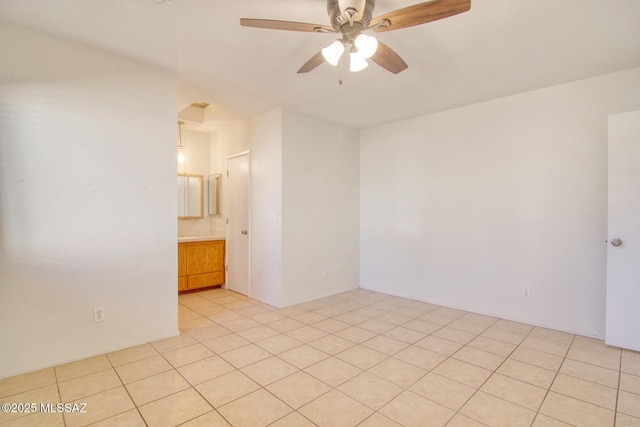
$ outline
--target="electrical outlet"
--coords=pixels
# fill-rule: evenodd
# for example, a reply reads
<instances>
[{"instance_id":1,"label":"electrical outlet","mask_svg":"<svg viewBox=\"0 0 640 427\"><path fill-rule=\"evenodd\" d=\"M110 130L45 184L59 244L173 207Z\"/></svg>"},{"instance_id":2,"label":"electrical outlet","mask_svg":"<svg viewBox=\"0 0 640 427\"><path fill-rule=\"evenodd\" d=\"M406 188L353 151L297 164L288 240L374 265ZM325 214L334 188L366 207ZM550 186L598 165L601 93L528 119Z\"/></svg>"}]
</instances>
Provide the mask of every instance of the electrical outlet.
<instances>
[{"instance_id":1,"label":"electrical outlet","mask_svg":"<svg viewBox=\"0 0 640 427\"><path fill-rule=\"evenodd\" d=\"M522 290L522 297L526 298L530 298L530 288L528 287L523 287Z\"/></svg>"},{"instance_id":2,"label":"electrical outlet","mask_svg":"<svg viewBox=\"0 0 640 427\"><path fill-rule=\"evenodd\" d=\"M104 308L100 307L95 307L94 310L94 322L99 322L104 321Z\"/></svg>"},{"instance_id":3,"label":"electrical outlet","mask_svg":"<svg viewBox=\"0 0 640 427\"><path fill-rule=\"evenodd\" d=\"M329 275L329 269L325 268L323 271L323 277L328 277Z\"/></svg>"}]
</instances>

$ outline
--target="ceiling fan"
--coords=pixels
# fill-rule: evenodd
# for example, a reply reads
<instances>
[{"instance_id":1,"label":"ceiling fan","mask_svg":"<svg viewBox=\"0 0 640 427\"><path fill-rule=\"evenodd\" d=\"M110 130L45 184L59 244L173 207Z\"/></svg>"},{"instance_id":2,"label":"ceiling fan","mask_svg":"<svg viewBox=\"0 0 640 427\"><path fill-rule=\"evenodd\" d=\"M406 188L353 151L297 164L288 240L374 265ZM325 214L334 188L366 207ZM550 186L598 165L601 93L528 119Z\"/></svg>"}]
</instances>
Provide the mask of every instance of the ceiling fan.
<instances>
[{"instance_id":1,"label":"ceiling fan","mask_svg":"<svg viewBox=\"0 0 640 427\"><path fill-rule=\"evenodd\" d=\"M422 24L452 16L470 10L471 0L433 0L400 9L372 18L376 0L327 0L327 11L330 18L330 26L289 21L241 18L240 22L242 26L282 30L340 34L340 38L316 54L299 69L297 73L307 73L326 61L336 67L345 53L349 53L350 71L359 71L367 67L369 58L382 67L395 74L405 70L409 65L393 50L372 36L364 34L368 32L381 32L395 30Z\"/></svg>"}]
</instances>

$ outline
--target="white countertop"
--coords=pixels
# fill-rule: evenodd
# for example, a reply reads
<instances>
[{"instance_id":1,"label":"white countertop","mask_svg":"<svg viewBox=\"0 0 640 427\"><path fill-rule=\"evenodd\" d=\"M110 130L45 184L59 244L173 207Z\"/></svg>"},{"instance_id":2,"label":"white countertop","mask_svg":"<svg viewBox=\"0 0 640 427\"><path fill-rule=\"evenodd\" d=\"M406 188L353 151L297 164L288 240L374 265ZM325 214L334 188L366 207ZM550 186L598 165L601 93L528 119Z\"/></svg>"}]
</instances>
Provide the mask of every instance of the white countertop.
<instances>
[{"instance_id":1,"label":"white countertop","mask_svg":"<svg viewBox=\"0 0 640 427\"><path fill-rule=\"evenodd\" d=\"M205 235L201 236L179 236L178 238L178 242L195 242L200 241L221 240L225 240L225 236L217 235Z\"/></svg>"}]
</instances>

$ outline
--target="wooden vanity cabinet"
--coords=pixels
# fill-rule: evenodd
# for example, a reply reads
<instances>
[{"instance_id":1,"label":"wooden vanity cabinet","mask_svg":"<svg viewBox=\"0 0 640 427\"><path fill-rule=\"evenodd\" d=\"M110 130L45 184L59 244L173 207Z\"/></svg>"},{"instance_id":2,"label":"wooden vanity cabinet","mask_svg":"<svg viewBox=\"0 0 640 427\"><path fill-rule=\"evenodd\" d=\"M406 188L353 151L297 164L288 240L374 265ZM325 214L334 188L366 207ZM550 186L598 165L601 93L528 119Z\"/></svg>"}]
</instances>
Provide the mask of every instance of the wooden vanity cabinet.
<instances>
[{"instance_id":1,"label":"wooden vanity cabinet","mask_svg":"<svg viewBox=\"0 0 640 427\"><path fill-rule=\"evenodd\" d=\"M225 240L214 240L212 241L184 242L178 242L178 291L180 292L220 285L225 283L224 259L225 253Z\"/></svg>"},{"instance_id":2,"label":"wooden vanity cabinet","mask_svg":"<svg viewBox=\"0 0 640 427\"><path fill-rule=\"evenodd\" d=\"M178 290L179 292L187 290L186 263L186 247L184 247L182 243L178 243Z\"/></svg>"}]
</instances>

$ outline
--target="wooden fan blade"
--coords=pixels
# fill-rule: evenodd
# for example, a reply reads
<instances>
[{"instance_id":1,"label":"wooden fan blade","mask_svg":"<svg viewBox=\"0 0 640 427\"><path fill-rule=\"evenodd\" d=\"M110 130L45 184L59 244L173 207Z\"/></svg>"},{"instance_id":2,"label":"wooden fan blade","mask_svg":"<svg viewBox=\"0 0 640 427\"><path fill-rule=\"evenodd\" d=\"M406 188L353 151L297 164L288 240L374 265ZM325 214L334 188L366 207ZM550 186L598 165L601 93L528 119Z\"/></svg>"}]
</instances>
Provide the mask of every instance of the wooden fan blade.
<instances>
[{"instance_id":1,"label":"wooden fan blade","mask_svg":"<svg viewBox=\"0 0 640 427\"><path fill-rule=\"evenodd\" d=\"M471 4L471 0L433 0L393 11L375 18L371 21L370 26L374 26L384 20L388 20L391 24L387 27L383 26L373 31L381 32L399 29L418 25L452 16L470 10Z\"/></svg>"},{"instance_id":2,"label":"wooden fan blade","mask_svg":"<svg viewBox=\"0 0 640 427\"><path fill-rule=\"evenodd\" d=\"M313 70L314 69L320 65L325 61L321 51L319 52L315 55L301 67L298 71L298 73L306 73Z\"/></svg>"},{"instance_id":3,"label":"wooden fan blade","mask_svg":"<svg viewBox=\"0 0 640 427\"><path fill-rule=\"evenodd\" d=\"M376 52L370 59L379 65L392 73L397 74L402 71L409 67L404 60L393 50L383 43L378 40L378 46Z\"/></svg>"},{"instance_id":4,"label":"wooden fan blade","mask_svg":"<svg viewBox=\"0 0 640 427\"><path fill-rule=\"evenodd\" d=\"M335 32L333 28L323 25L307 23L303 23L288 21L240 18L240 24L243 26L270 29L309 32L317 32L319 28L322 31Z\"/></svg>"}]
</instances>

